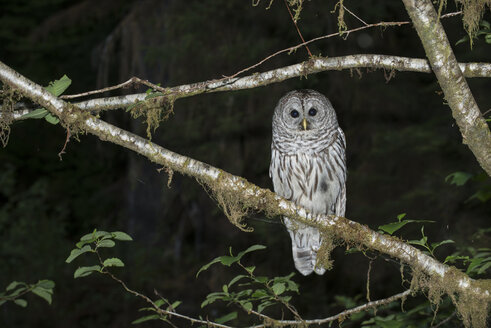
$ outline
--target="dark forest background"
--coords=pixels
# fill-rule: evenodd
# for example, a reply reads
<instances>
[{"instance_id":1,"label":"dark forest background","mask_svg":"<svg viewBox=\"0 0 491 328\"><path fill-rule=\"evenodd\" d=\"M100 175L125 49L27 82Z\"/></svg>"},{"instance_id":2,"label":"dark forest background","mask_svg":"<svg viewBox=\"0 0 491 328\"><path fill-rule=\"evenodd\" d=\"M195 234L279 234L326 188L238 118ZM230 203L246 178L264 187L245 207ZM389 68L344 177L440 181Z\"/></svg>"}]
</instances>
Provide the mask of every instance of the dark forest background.
<instances>
[{"instance_id":1,"label":"dark forest background","mask_svg":"<svg viewBox=\"0 0 491 328\"><path fill-rule=\"evenodd\" d=\"M215 318L228 312L221 306L199 309L207 293L221 289L221 285L238 272L217 266L195 278L197 270L216 256L226 254L230 245L236 252L256 243L266 245L268 250L254 253L244 261L256 264L262 275L281 276L294 271L289 236L278 220L270 220L256 213L246 221L255 231L247 234L231 225L215 203L195 180L175 174L169 189L166 173L143 157L89 135L79 135L79 142L72 137L61 162L58 156L66 137L64 129L41 120L27 120L13 124L8 146L0 149L0 290L14 279L33 283L42 278L57 282L52 306L34 296L28 296L29 306L23 309L9 302L0 307L0 327L130 327L143 303L103 276L93 275L83 279L72 279L76 265L64 262L79 237L95 229L126 232L135 240L107 252L124 260L127 266L116 271L133 288L152 296L154 289L168 299L184 301L178 311L191 315L203 314ZM173 115L156 130L151 140L169 149L241 176L262 187L273 188L267 173L270 161L271 119L275 104L283 94L293 89L312 88L325 94L333 104L346 135L348 171L346 217L374 228L394 220L400 212L412 219L434 220L424 228L431 242L452 238L456 243L437 250L440 261L459 246L489 247L489 235L475 233L489 226L491 203L469 198L487 183L473 180L460 187L444 182L447 175L460 170L477 176L483 172L462 139L433 74L398 72L387 82L388 71L363 69L324 72L250 90L196 96L176 101ZM228 76L274 52L299 43L299 37L282 0L276 0L267 11L268 0L252 7L251 1L216 1L0 0L0 60L43 86L65 74L74 81L66 93L76 93L116 84L136 76L167 87ZM363 304L369 259L359 254L344 255L344 247L334 251L334 268L323 276L294 276L302 293L293 302L305 319L331 315L342 309L336 301L335 295L358 296ZM371 29L310 44L313 55L334 56L369 53L425 58L424 51L414 29L409 25L393 28ZM337 14L332 13L336 1L306 1L298 24L306 40L337 31ZM368 23L409 20L401 1L345 1L345 5ZM379 256L372 264L370 298L384 298L402 290L398 263ZM491 61L491 45L477 39L471 51L468 42L453 47L459 61ZM120 110L100 114L103 119L145 137L146 125ZM491 109L489 78L467 79L481 110ZM293 53L279 55L258 68L259 72L308 60L304 47ZM452 46L465 35L460 16L442 20ZM408 226L400 231L405 239L420 239L420 225ZM362 24L347 13L345 17L349 29ZM142 92L147 88L122 90L122 94ZM457 9L450 1L446 13ZM156 321L141 326L161 326Z\"/></svg>"}]
</instances>

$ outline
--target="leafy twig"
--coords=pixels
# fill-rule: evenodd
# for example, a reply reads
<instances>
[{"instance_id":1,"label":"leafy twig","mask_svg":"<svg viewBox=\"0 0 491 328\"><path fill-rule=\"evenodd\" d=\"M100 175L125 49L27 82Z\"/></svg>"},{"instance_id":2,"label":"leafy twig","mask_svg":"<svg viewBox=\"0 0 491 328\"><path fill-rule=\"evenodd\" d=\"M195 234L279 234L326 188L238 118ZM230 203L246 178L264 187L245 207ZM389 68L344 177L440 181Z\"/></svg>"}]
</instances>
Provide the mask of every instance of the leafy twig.
<instances>
[{"instance_id":1,"label":"leafy twig","mask_svg":"<svg viewBox=\"0 0 491 328\"><path fill-rule=\"evenodd\" d=\"M290 320L280 320L274 322L278 326L298 325L305 324L316 324L318 325L330 322L349 316L353 314L373 308L388 304L392 302L406 297L411 294L411 290L407 290L403 292L384 299L379 300L370 302L351 309L346 310L333 316L321 319L307 320L302 321ZM249 328L260 328L267 327L266 323L265 324L257 325Z\"/></svg>"}]
</instances>

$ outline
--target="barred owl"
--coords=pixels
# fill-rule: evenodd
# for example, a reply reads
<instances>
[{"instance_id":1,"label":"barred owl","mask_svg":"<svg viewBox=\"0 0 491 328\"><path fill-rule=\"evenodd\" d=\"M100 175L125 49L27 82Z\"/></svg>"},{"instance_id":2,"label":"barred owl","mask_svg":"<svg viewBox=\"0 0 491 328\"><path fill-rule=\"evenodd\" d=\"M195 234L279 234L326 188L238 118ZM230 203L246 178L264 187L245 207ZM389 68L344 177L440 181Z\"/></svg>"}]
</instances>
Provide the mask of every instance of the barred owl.
<instances>
[{"instance_id":1,"label":"barred owl","mask_svg":"<svg viewBox=\"0 0 491 328\"><path fill-rule=\"evenodd\" d=\"M272 126L272 154L269 174L272 179L275 192L279 195L300 205L315 214L333 214L344 217L346 198L346 186L345 136L338 124L336 114L330 102L325 96L314 90L299 90L290 92L280 99L274 111ZM299 223L294 222L285 216L283 221L291 237L294 263L297 270L306 276L314 271L319 275L324 274L325 268L316 263L316 256L322 242L322 238L318 229Z\"/></svg>"}]
</instances>

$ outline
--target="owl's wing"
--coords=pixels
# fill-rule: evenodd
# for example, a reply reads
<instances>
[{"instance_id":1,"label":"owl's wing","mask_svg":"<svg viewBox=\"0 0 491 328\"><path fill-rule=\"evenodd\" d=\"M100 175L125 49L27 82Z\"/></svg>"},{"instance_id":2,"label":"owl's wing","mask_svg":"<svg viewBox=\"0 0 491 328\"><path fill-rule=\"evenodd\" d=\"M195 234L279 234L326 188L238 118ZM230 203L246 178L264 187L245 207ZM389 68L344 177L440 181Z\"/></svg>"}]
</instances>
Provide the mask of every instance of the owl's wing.
<instances>
[{"instance_id":1,"label":"owl's wing","mask_svg":"<svg viewBox=\"0 0 491 328\"><path fill-rule=\"evenodd\" d=\"M345 136L341 128L338 127L338 141L341 145L343 150L343 163L345 166L344 174L342 178L342 181L340 181L341 186L339 195L337 198L335 206L335 215L344 217L345 216L346 204L346 162L345 155L346 143Z\"/></svg>"},{"instance_id":2,"label":"owl's wing","mask_svg":"<svg viewBox=\"0 0 491 328\"><path fill-rule=\"evenodd\" d=\"M284 165L285 167L285 161L284 157L280 156L280 152L272 145L272 154L269 175L273 182L273 186L275 193L287 199L292 199L292 187L289 183L289 179L283 175L287 174Z\"/></svg>"}]
</instances>

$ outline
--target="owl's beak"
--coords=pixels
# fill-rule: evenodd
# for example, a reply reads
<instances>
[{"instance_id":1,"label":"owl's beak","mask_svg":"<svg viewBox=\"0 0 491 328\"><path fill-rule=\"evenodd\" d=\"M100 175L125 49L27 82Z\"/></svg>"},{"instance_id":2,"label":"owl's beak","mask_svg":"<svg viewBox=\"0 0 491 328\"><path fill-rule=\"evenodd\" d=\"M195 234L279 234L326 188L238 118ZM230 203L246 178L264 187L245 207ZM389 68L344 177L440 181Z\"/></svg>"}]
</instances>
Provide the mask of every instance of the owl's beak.
<instances>
[{"instance_id":1,"label":"owl's beak","mask_svg":"<svg viewBox=\"0 0 491 328\"><path fill-rule=\"evenodd\" d=\"M306 119L304 117L302 121L302 126L304 130L307 130L308 126L308 123Z\"/></svg>"}]
</instances>

